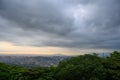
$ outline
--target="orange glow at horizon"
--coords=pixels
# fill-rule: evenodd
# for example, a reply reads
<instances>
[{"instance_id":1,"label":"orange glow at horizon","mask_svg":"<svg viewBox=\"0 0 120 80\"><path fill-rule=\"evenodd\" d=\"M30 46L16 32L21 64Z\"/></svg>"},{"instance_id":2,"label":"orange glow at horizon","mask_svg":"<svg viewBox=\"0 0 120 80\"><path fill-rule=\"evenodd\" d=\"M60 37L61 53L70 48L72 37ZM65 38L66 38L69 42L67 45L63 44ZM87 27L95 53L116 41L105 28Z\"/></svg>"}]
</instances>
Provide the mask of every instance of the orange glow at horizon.
<instances>
[{"instance_id":1,"label":"orange glow at horizon","mask_svg":"<svg viewBox=\"0 0 120 80\"><path fill-rule=\"evenodd\" d=\"M50 46L45 47L41 47L29 46L16 46L9 42L0 42L0 54L33 54L48 55L58 54L71 55L78 55L88 53L95 51L96 52L108 52L111 50L106 50L100 49L96 50L98 49L83 49L69 48L54 47L48 47Z\"/></svg>"},{"instance_id":2,"label":"orange glow at horizon","mask_svg":"<svg viewBox=\"0 0 120 80\"><path fill-rule=\"evenodd\" d=\"M68 55L73 53L73 52L63 48L55 47L42 47L28 46L16 46L11 43L7 42L0 42L0 54L45 54L49 55L54 54L63 54Z\"/></svg>"}]
</instances>

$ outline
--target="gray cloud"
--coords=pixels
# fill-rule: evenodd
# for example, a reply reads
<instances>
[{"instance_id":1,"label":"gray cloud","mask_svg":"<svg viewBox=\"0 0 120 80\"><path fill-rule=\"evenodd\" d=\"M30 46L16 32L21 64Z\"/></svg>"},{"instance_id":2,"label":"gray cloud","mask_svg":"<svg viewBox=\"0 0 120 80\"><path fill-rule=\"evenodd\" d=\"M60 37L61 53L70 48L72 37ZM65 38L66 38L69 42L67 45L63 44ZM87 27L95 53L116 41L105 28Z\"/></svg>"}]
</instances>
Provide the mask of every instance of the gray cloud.
<instances>
[{"instance_id":1,"label":"gray cloud","mask_svg":"<svg viewBox=\"0 0 120 80\"><path fill-rule=\"evenodd\" d=\"M64 47L85 48L94 48L119 49L120 47L119 45L120 41L120 7L120 1L118 0L74 0L76 1L70 0L60 0L62 1L54 0L1 0L0 3L0 40L3 41L8 41L13 43L16 45L20 45L41 46L51 46Z\"/></svg>"}]
</instances>

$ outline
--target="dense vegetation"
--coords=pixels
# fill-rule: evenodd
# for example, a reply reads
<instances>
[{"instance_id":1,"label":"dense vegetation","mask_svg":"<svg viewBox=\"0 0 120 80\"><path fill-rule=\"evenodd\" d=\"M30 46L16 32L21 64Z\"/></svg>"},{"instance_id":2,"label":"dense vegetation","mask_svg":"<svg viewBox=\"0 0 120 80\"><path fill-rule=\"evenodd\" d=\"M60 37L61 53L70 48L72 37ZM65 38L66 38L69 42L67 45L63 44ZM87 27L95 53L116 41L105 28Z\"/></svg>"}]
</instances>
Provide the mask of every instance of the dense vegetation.
<instances>
[{"instance_id":1,"label":"dense vegetation","mask_svg":"<svg viewBox=\"0 0 120 80\"><path fill-rule=\"evenodd\" d=\"M120 80L120 52L115 51L108 57L98 57L97 54L90 55L90 54L83 55L75 57L70 58L59 63L60 64L56 67L52 67L36 68L27 69L20 67L7 65L2 63L0 63L0 80Z\"/></svg>"}]
</instances>

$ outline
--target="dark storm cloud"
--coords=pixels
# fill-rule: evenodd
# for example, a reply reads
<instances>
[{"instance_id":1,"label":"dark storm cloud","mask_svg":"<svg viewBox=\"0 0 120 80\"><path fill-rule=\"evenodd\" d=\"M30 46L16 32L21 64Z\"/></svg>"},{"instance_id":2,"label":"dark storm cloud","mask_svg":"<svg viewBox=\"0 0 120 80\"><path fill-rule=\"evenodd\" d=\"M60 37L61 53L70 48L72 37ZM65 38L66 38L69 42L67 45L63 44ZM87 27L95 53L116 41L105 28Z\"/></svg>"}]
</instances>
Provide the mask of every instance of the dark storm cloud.
<instances>
[{"instance_id":1,"label":"dark storm cloud","mask_svg":"<svg viewBox=\"0 0 120 80\"><path fill-rule=\"evenodd\" d=\"M43 1L37 0L31 1L25 0L27 1L17 0L13 0L11 1L5 0L3 4L5 5L5 9L3 6L3 11L1 8L2 15L10 20L12 20L22 25L21 27L26 30L26 29L33 30L39 30L46 31L52 33L56 32L57 33L63 35L61 34L66 34L66 30L68 33L72 28L68 26L71 26L71 19L70 19L66 17L65 16L62 12L59 7L58 5L58 9L56 4L56 6L50 2ZM6 7L7 6L9 7ZM63 28L65 29L62 29Z\"/></svg>"},{"instance_id":2,"label":"dark storm cloud","mask_svg":"<svg viewBox=\"0 0 120 80\"><path fill-rule=\"evenodd\" d=\"M120 1L118 0L73 0L43 0L0 0L0 40L3 41L8 41L13 43L17 45L21 45L42 46L52 46L65 47L86 48L100 48L115 49L119 49L120 47L119 42L120 44L120 7Z\"/></svg>"}]
</instances>

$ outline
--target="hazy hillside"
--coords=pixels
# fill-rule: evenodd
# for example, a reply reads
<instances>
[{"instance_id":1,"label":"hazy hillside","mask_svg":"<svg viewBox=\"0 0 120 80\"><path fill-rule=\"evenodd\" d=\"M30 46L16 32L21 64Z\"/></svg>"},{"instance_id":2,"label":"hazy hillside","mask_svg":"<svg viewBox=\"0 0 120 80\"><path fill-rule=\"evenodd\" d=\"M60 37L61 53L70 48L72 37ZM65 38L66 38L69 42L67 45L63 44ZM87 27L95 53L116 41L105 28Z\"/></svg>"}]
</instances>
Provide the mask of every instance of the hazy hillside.
<instances>
[{"instance_id":1,"label":"hazy hillside","mask_svg":"<svg viewBox=\"0 0 120 80\"><path fill-rule=\"evenodd\" d=\"M43 56L0 56L0 62L3 62L8 64L17 65L25 67L47 67L53 65L54 66L58 65L59 62L69 57L65 56L45 56L47 57Z\"/></svg>"}]
</instances>

